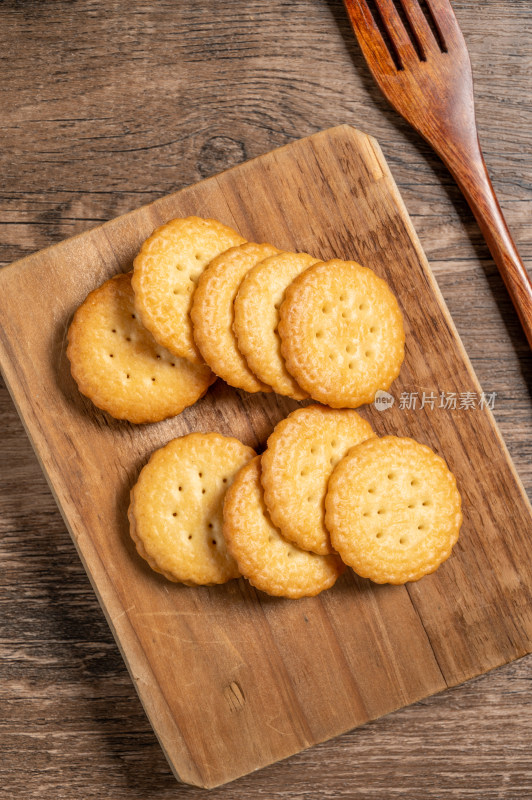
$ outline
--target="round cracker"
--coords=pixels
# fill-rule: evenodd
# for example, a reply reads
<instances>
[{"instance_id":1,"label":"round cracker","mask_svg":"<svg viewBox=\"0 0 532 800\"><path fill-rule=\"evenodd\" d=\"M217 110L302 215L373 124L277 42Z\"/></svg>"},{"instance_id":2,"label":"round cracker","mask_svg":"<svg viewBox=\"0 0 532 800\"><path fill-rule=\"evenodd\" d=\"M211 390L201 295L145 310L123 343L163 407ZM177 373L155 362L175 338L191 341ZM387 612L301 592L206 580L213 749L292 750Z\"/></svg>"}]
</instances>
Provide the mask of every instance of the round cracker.
<instances>
[{"instance_id":1,"label":"round cracker","mask_svg":"<svg viewBox=\"0 0 532 800\"><path fill-rule=\"evenodd\" d=\"M239 349L233 327L234 316L233 303L241 282L247 272L259 262L280 251L272 245L248 242L242 245L229 249L213 260L200 276L194 295L191 311L194 339L205 361L217 375L231 385L249 392L272 391L269 386L256 378Z\"/></svg>"},{"instance_id":2,"label":"round cracker","mask_svg":"<svg viewBox=\"0 0 532 800\"><path fill-rule=\"evenodd\" d=\"M266 506L273 522L280 530L283 536L303 549L322 554L334 552L325 525L325 514L324 503L328 481L334 467L353 446L374 435L370 424L351 409L332 409L324 406L312 405L294 411L278 424L268 439L267 448L262 457L262 481Z\"/></svg>"},{"instance_id":3,"label":"round cracker","mask_svg":"<svg viewBox=\"0 0 532 800\"><path fill-rule=\"evenodd\" d=\"M239 347L249 366L261 381L271 386L276 393L301 400L308 396L299 386L287 370L281 352L281 341L277 330L279 322L279 309L287 287L300 273L319 260L305 253L284 252L269 257L251 269L244 278L238 290L234 305L234 329Z\"/></svg>"},{"instance_id":4,"label":"round cracker","mask_svg":"<svg viewBox=\"0 0 532 800\"><path fill-rule=\"evenodd\" d=\"M356 446L336 467L330 479L326 499L326 523L332 542L344 561L360 575L379 583L403 584L408 581L415 581L432 572L448 557L457 540L462 519L461 500L454 477L443 460L428 447L408 438L388 437L370 439Z\"/></svg>"},{"instance_id":5,"label":"round cracker","mask_svg":"<svg viewBox=\"0 0 532 800\"><path fill-rule=\"evenodd\" d=\"M239 469L255 455L254 451L234 438L215 433L194 433L173 440L153 454L141 472L131 492L131 501L128 513L131 533L139 554L156 570L172 581L190 584L210 585L223 583L240 575L236 563L228 552L222 532L224 496Z\"/></svg>"},{"instance_id":6,"label":"round cracker","mask_svg":"<svg viewBox=\"0 0 532 800\"><path fill-rule=\"evenodd\" d=\"M237 562L241 573L257 588L271 595L295 598L315 595L333 585L345 567L336 555L317 555L300 549L285 540L269 518L264 502L260 476L260 458L256 457L241 469L227 493L224 505L224 534L229 550Z\"/></svg>"},{"instance_id":7,"label":"round cracker","mask_svg":"<svg viewBox=\"0 0 532 800\"><path fill-rule=\"evenodd\" d=\"M90 398L97 407L106 411L114 417L136 423L156 422L178 414L185 408L193 404L205 393L215 377L206 365L195 365L184 359L180 359L159 345L140 323L135 309L130 273L117 275L89 294L75 314L69 329L67 353L71 366L71 371L81 393Z\"/></svg>"},{"instance_id":8,"label":"round cracker","mask_svg":"<svg viewBox=\"0 0 532 800\"><path fill-rule=\"evenodd\" d=\"M200 354L194 342L189 314L193 292L200 274L210 261L222 252L246 241L237 232L215 220L191 216L172 220L159 228L145 241L134 261L133 287L135 294L135 304L142 322L160 344L175 354L196 363L203 363Z\"/></svg>"},{"instance_id":9,"label":"round cracker","mask_svg":"<svg viewBox=\"0 0 532 800\"><path fill-rule=\"evenodd\" d=\"M387 390L398 374L404 357L404 333L402 317L397 301L386 283L371 270L354 262L335 259L330 261L313 265L298 276L286 291L280 310L279 332L281 337L281 350L287 368L302 388L316 400L331 406L355 408L363 404L372 402L377 390Z\"/></svg>"}]
</instances>

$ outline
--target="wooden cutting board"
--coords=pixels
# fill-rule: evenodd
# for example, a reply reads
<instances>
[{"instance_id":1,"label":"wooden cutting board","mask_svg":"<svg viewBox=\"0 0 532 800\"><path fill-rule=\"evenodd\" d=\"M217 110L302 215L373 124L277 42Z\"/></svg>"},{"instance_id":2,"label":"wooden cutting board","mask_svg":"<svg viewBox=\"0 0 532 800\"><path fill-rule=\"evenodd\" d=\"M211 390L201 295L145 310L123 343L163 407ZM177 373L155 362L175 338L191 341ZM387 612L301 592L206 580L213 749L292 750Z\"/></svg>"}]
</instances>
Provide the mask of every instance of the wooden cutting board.
<instances>
[{"instance_id":1,"label":"wooden cutting board","mask_svg":"<svg viewBox=\"0 0 532 800\"><path fill-rule=\"evenodd\" d=\"M345 125L287 146L27 258L0 271L0 361L8 386L156 733L178 779L205 787L216 786L532 651L532 574L530 506L488 408L480 408L480 389L376 140ZM77 392L65 354L67 327L74 311L87 293L116 272L127 271L140 244L162 221L189 214L214 217L237 228L248 239L271 242L283 249L308 251L324 260L334 256L359 260L389 281L405 313L407 356L400 376L391 389L396 403L386 411L367 406L361 411L378 432L413 436L443 455L456 475L464 503L464 526L453 556L436 573L406 587L376 586L347 572L333 589L316 598L294 601L270 598L240 579L222 587L195 589L172 584L151 571L136 553L129 537L126 517L129 489L151 452L174 437L194 430L221 431L260 449L276 423L299 404L275 395L248 395L218 382L198 404L165 423L137 427L112 420ZM442 394L446 401L455 392L457 408L439 407Z\"/></svg>"}]
</instances>

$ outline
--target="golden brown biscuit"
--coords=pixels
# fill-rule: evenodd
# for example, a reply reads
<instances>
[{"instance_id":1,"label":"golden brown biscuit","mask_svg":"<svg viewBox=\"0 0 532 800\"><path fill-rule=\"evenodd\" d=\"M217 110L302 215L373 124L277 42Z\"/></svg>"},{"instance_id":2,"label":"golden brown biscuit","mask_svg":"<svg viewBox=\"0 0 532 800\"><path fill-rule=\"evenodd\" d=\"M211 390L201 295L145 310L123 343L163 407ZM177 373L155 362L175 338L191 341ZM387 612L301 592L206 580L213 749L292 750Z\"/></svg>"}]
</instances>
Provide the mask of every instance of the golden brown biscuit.
<instances>
[{"instance_id":1,"label":"golden brown biscuit","mask_svg":"<svg viewBox=\"0 0 532 800\"><path fill-rule=\"evenodd\" d=\"M265 259L250 270L244 278L238 290L234 305L234 329L239 347L249 366L261 381L271 386L276 393L301 400L308 396L299 386L287 370L281 352L281 342L278 332L279 310L286 289L296 276L319 260L305 253L282 252Z\"/></svg>"},{"instance_id":2,"label":"golden brown biscuit","mask_svg":"<svg viewBox=\"0 0 532 800\"><path fill-rule=\"evenodd\" d=\"M249 392L272 391L269 386L257 379L249 367L239 349L233 328L234 313L233 304L239 286L246 273L257 263L279 251L273 245L248 242L226 251L211 261L200 276L193 298L191 313L194 339L205 361L217 375L231 385Z\"/></svg>"},{"instance_id":3,"label":"golden brown biscuit","mask_svg":"<svg viewBox=\"0 0 532 800\"><path fill-rule=\"evenodd\" d=\"M272 523L265 508L260 477L260 458L256 457L242 468L227 493L224 505L224 534L228 548L237 562L241 573L257 588L271 595L295 598L315 595L333 585L344 568L340 559L333 555L322 556L304 551L286 541Z\"/></svg>"},{"instance_id":4,"label":"golden brown biscuit","mask_svg":"<svg viewBox=\"0 0 532 800\"><path fill-rule=\"evenodd\" d=\"M227 551L222 531L223 522L222 515L224 496L239 469L255 455L253 450L232 437L226 437L216 433L195 433L173 440L153 454L141 473L131 492L131 501L128 513L131 533L139 553L155 570L172 581L190 584L216 584L223 583L239 575L236 563Z\"/></svg>"},{"instance_id":5,"label":"golden brown biscuit","mask_svg":"<svg viewBox=\"0 0 532 800\"><path fill-rule=\"evenodd\" d=\"M387 390L398 374L404 357L404 333L402 317L397 301L385 282L372 271L354 262L335 260L313 265L299 275L287 289L280 310L279 333L281 337L281 351L288 369L300 386L316 400L331 406L356 408L364 403L372 402L377 390Z\"/></svg>"},{"instance_id":6,"label":"golden brown biscuit","mask_svg":"<svg viewBox=\"0 0 532 800\"><path fill-rule=\"evenodd\" d=\"M370 439L354 447L336 467L329 481L326 499L326 523L333 545L344 561L360 575L379 583L399 584L417 580L436 569L449 555L458 538L462 518L460 497L455 478L443 460L428 447L408 438L388 437Z\"/></svg>"},{"instance_id":7,"label":"golden brown biscuit","mask_svg":"<svg viewBox=\"0 0 532 800\"><path fill-rule=\"evenodd\" d=\"M222 252L246 241L237 232L217 221L192 216L173 220L158 228L144 243L134 261L134 271L132 283L135 294L135 304L142 322L160 344L175 354L196 363L203 363L193 339L191 321L189 315L193 292L200 274L208 263Z\"/></svg>"},{"instance_id":8,"label":"golden brown biscuit","mask_svg":"<svg viewBox=\"0 0 532 800\"><path fill-rule=\"evenodd\" d=\"M374 435L370 425L353 409L333 409L323 406L313 405L296 410L278 424L268 439L267 448L262 457L262 481L266 506L273 522L280 530L283 536L303 549L322 554L333 552L324 519L324 503L328 480L336 463L355 445Z\"/></svg>"},{"instance_id":9,"label":"golden brown biscuit","mask_svg":"<svg viewBox=\"0 0 532 800\"><path fill-rule=\"evenodd\" d=\"M72 374L81 393L90 398L95 405L117 418L136 423L156 422L180 413L184 408L193 404L203 395L215 378L206 365L196 365L175 356L159 345L140 323L136 316L130 273L117 275L89 294L75 314L69 329L67 355L70 361Z\"/></svg>"}]
</instances>

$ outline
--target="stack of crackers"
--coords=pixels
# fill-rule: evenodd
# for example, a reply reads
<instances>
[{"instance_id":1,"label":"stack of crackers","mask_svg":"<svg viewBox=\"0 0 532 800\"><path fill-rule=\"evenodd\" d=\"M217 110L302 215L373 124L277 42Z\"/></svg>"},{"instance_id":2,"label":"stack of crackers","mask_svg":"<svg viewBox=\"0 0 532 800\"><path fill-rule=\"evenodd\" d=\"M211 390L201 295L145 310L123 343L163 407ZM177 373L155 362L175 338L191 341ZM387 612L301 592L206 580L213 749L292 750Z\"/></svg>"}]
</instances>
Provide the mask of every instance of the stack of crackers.
<instances>
[{"instance_id":1,"label":"stack of crackers","mask_svg":"<svg viewBox=\"0 0 532 800\"><path fill-rule=\"evenodd\" d=\"M405 338L400 307L385 281L355 262L336 259L323 262L306 253L282 252L272 245L247 242L238 233L217 221L191 217L164 224L143 244L130 274L119 274L91 293L78 309L69 330L68 356L79 390L111 415L137 423L158 421L179 413L200 398L217 376L247 392L275 392L300 400L311 398L320 403L297 409L275 427L262 457L232 437L196 433L176 439L152 455L131 493L130 530L140 555L169 579L193 585L221 583L241 575L268 594L297 598L315 594L333 585L347 563L360 575L378 582L403 583L432 572L451 552L461 525L461 503L455 480L442 459L425 446L407 438L378 437L354 409L373 400L378 390L387 390L398 374L404 357Z\"/></svg>"}]
</instances>

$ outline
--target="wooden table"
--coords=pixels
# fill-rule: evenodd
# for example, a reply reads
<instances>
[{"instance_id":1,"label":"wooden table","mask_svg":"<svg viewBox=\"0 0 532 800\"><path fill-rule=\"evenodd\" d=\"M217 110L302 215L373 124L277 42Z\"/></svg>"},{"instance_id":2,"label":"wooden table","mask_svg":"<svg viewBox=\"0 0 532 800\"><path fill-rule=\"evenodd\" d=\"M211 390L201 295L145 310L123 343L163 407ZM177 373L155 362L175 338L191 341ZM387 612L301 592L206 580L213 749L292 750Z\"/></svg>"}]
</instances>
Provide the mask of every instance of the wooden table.
<instances>
[{"instance_id":1,"label":"wooden table","mask_svg":"<svg viewBox=\"0 0 532 800\"><path fill-rule=\"evenodd\" d=\"M378 137L485 392L497 392L494 412L523 482L532 490L531 362L528 349L500 279L469 210L440 162L380 97L361 58L339 0L210 0L191 1L5 0L0 7L2 169L0 263L5 264L239 162L326 127L346 121ZM142 799L208 796L206 792L176 784L147 722L121 658L8 395L0 389L2 457L0 472L0 798ZM212 798L372 798L522 800L532 797L531 657L409 708L210 793ZM473 59L480 135L499 198L525 261L532 259L532 80L532 0L461 0L454 5Z\"/></svg>"}]
</instances>

